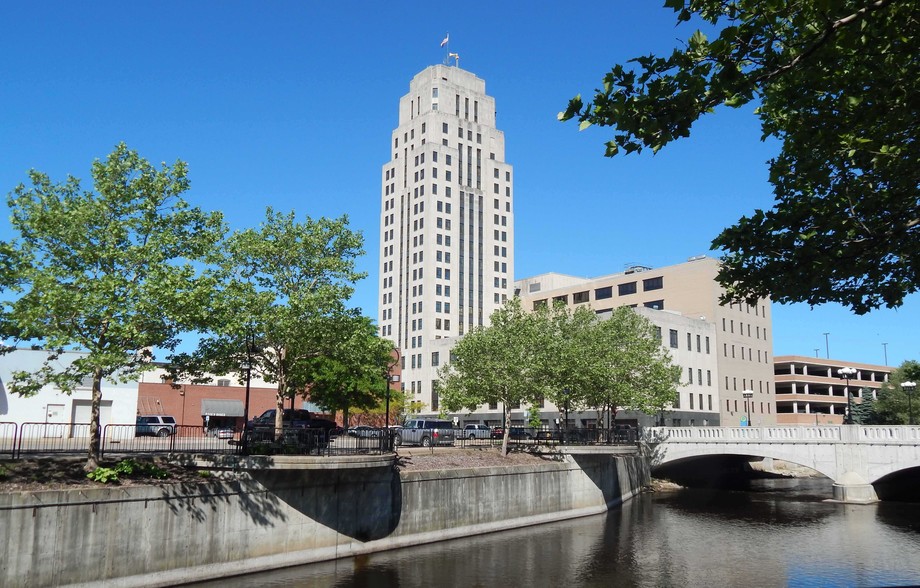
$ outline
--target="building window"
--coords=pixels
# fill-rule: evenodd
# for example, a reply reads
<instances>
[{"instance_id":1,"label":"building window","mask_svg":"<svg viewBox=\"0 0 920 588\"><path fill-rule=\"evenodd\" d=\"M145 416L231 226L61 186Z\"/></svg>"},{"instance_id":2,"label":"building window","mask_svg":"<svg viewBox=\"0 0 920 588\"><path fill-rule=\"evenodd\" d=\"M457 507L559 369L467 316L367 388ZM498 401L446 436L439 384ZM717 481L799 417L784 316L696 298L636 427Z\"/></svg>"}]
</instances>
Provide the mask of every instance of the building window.
<instances>
[{"instance_id":1,"label":"building window","mask_svg":"<svg viewBox=\"0 0 920 588\"><path fill-rule=\"evenodd\" d=\"M656 278L643 279L643 290L646 291L661 289L663 288L663 277L656 277Z\"/></svg>"},{"instance_id":2,"label":"building window","mask_svg":"<svg viewBox=\"0 0 920 588\"><path fill-rule=\"evenodd\" d=\"M585 291L581 292L577 292L573 294L573 303L582 303L589 302L589 291Z\"/></svg>"},{"instance_id":3,"label":"building window","mask_svg":"<svg viewBox=\"0 0 920 588\"><path fill-rule=\"evenodd\" d=\"M698 335L696 337L696 344L697 352L701 352L701 337L702 336Z\"/></svg>"},{"instance_id":4,"label":"building window","mask_svg":"<svg viewBox=\"0 0 920 588\"><path fill-rule=\"evenodd\" d=\"M439 365L439 352L432 352L431 357L431 366L435 367Z\"/></svg>"},{"instance_id":5,"label":"building window","mask_svg":"<svg viewBox=\"0 0 920 588\"><path fill-rule=\"evenodd\" d=\"M689 394L690 406L690 410L694 410L694 396L691 392L691 394Z\"/></svg>"},{"instance_id":6,"label":"building window","mask_svg":"<svg viewBox=\"0 0 920 588\"><path fill-rule=\"evenodd\" d=\"M621 296L637 293L637 282L631 282L627 283L618 285L618 295Z\"/></svg>"},{"instance_id":7,"label":"building window","mask_svg":"<svg viewBox=\"0 0 920 588\"><path fill-rule=\"evenodd\" d=\"M692 351L692 334L688 332L687 335L687 349L688 351Z\"/></svg>"},{"instance_id":8,"label":"building window","mask_svg":"<svg viewBox=\"0 0 920 588\"><path fill-rule=\"evenodd\" d=\"M709 370L707 370L707 386L711 386L712 385L711 380L711 371Z\"/></svg>"},{"instance_id":9,"label":"building window","mask_svg":"<svg viewBox=\"0 0 920 588\"><path fill-rule=\"evenodd\" d=\"M650 301L643 304L644 307L659 310L664 310L664 300L656 300L654 301Z\"/></svg>"},{"instance_id":10,"label":"building window","mask_svg":"<svg viewBox=\"0 0 920 588\"><path fill-rule=\"evenodd\" d=\"M688 383L692 385L693 383L693 369L692 367L688 367ZM691 409L692 407L692 393L691 396Z\"/></svg>"},{"instance_id":11,"label":"building window","mask_svg":"<svg viewBox=\"0 0 920 588\"><path fill-rule=\"evenodd\" d=\"M599 288L594 290L595 300L599 300L612 298L612 285L607 287Z\"/></svg>"},{"instance_id":12,"label":"building window","mask_svg":"<svg viewBox=\"0 0 920 588\"><path fill-rule=\"evenodd\" d=\"M710 354L710 340L708 336L706 337L705 338L705 350L706 354Z\"/></svg>"},{"instance_id":13,"label":"building window","mask_svg":"<svg viewBox=\"0 0 920 588\"><path fill-rule=\"evenodd\" d=\"M670 339L670 348L678 348L678 331L674 329L669 329Z\"/></svg>"}]
</instances>

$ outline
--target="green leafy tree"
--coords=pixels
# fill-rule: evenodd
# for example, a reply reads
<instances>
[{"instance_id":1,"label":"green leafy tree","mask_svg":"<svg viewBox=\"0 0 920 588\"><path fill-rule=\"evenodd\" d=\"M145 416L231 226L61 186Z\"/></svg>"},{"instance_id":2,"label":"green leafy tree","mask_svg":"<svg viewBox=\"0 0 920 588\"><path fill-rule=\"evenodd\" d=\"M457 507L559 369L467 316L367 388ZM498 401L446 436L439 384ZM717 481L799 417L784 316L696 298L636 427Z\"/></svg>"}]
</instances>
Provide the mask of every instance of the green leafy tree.
<instances>
[{"instance_id":1,"label":"green leafy tree","mask_svg":"<svg viewBox=\"0 0 920 588\"><path fill-rule=\"evenodd\" d=\"M914 415L914 423L918 423L920 411L916 388L909 397L901 385L906 382L920 383L920 362L910 360L905 362L890 374L888 381L882 384L878 394L878 399L874 404L875 424L909 424L911 410Z\"/></svg>"},{"instance_id":2,"label":"green leafy tree","mask_svg":"<svg viewBox=\"0 0 920 588\"><path fill-rule=\"evenodd\" d=\"M782 143L779 155L768 163L776 202L771 210L756 210L722 232L712 244L725 252L718 280L726 287L725 300L751 300L770 295L778 302L843 303L860 315L880 306L896 307L920 285L920 198L920 143L918 139L920 67L920 3L889 0L803 0L795 2L752 0L666 0L665 6L675 10L679 24L697 19L719 31L713 41L697 29L683 47L664 57L649 55L613 67L589 104L577 95L560 115L560 120L580 119L582 128L593 125L614 127L614 136L606 145L607 156L660 149L675 139L689 136L693 122L720 106L736 107L755 102L765 138L772 137Z\"/></svg>"},{"instance_id":3,"label":"green leafy tree","mask_svg":"<svg viewBox=\"0 0 920 588\"><path fill-rule=\"evenodd\" d=\"M548 389L547 397L562 411L566 423L570 411L579 409L585 406L585 401L596 383L592 362L597 359L591 354L594 350L593 328L597 321L595 313L586 307L580 307L574 311L562 304L540 307L534 312L544 334L545 343L537 350L543 355L539 363L548 372L542 377Z\"/></svg>"},{"instance_id":4,"label":"green leafy tree","mask_svg":"<svg viewBox=\"0 0 920 588\"><path fill-rule=\"evenodd\" d=\"M597 321L592 327L589 357L591 385L584 401L586 405L609 413L612 421L619 409L633 410L653 415L674 402L677 393L676 388L680 380L681 368L672 364L669 354L663 347L652 323L629 307L615 308L609 319Z\"/></svg>"},{"instance_id":5,"label":"green leafy tree","mask_svg":"<svg viewBox=\"0 0 920 588\"><path fill-rule=\"evenodd\" d=\"M310 371L309 396L311 401L329 411L342 411L345 425L348 426L349 413L352 409L382 411L387 391L387 369L392 360L391 356L393 349L392 343L377 336L376 329L371 319L361 316L346 316L338 318L335 329L338 335L334 345L324 354L313 359Z\"/></svg>"},{"instance_id":6,"label":"green leafy tree","mask_svg":"<svg viewBox=\"0 0 920 588\"><path fill-rule=\"evenodd\" d=\"M85 191L76 177L55 185L45 173L30 171L31 187L19 185L8 197L12 226L19 238L0 244L0 275L4 292L0 322L4 336L42 346L51 352L42 367L35 373L14 372L12 386L19 395L33 395L49 383L69 395L85 378L92 378L91 423L86 471L95 471L99 461L101 384L104 379L129 382L151 366L152 348L173 349L180 334L201 324L215 281L192 264L209 258L225 231L221 215L191 207L179 196L188 189L187 167L182 161L158 169L120 143L104 161L96 160L90 169L95 191ZM65 367L55 361L65 350L82 350L88 352Z\"/></svg>"},{"instance_id":7,"label":"green leafy tree","mask_svg":"<svg viewBox=\"0 0 920 588\"><path fill-rule=\"evenodd\" d=\"M484 403L501 402L505 408L523 403L535 404L544 393L546 369L540 363L544 356L538 350L545 344L547 334L538 315L526 312L522 309L519 299L514 298L493 313L490 319L492 326L476 328L461 338L453 349L451 361L440 369L441 382L440 397L443 407L452 412L464 409L473 410ZM510 411L506 410L502 454L507 455L511 421Z\"/></svg>"},{"instance_id":8,"label":"green leafy tree","mask_svg":"<svg viewBox=\"0 0 920 588\"><path fill-rule=\"evenodd\" d=\"M237 231L228 239L221 262L222 283L211 312L210 327L194 352L171 357L172 369L177 378L189 377L194 381L207 380L206 373L221 374L239 371L245 361L268 382L276 384L276 431L281 435L284 400L304 395L320 369L317 360L325 355L333 356L354 332L340 333L338 328L354 319L354 312L344 306L353 291L353 283L365 275L355 271L355 259L362 254L363 237L349 229L347 217L296 220L294 213L281 214L268 207L265 220L259 228Z\"/></svg>"}]
</instances>

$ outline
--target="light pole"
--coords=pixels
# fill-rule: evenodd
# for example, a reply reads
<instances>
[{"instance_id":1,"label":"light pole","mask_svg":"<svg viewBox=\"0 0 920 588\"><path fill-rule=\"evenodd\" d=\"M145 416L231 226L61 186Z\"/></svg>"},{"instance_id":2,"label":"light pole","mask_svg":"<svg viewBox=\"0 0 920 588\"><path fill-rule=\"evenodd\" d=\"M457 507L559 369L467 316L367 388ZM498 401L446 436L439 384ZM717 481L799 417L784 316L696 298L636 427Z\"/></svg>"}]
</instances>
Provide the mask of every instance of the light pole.
<instances>
[{"instance_id":1,"label":"light pole","mask_svg":"<svg viewBox=\"0 0 920 588\"><path fill-rule=\"evenodd\" d=\"M826 332L822 334L825 336L826 348L826 356L829 360L829 340L828 338L830 333Z\"/></svg>"},{"instance_id":2,"label":"light pole","mask_svg":"<svg viewBox=\"0 0 920 588\"><path fill-rule=\"evenodd\" d=\"M847 412L845 424L853 424L852 409L852 398L849 389L849 382L857 375L857 369L850 367L838 368L838 376L846 381L845 392L847 396Z\"/></svg>"},{"instance_id":3,"label":"light pole","mask_svg":"<svg viewBox=\"0 0 920 588\"><path fill-rule=\"evenodd\" d=\"M916 382L908 381L901 384L902 391L904 391L908 398L909 415L908 422L909 425L913 425L912 400L912 395L916 389Z\"/></svg>"},{"instance_id":4,"label":"light pole","mask_svg":"<svg viewBox=\"0 0 920 588\"><path fill-rule=\"evenodd\" d=\"M751 422L750 409L750 405L752 402L754 392L751 390L744 390L742 393L743 398L745 399L745 404L747 415L747 425L749 428L752 424Z\"/></svg>"},{"instance_id":5,"label":"light pole","mask_svg":"<svg viewBox=\"0 0 920 588\"><path fill-rule=\"evenodd\" d=\"M888 343L882 343L883 348L884 352L884 365L887 366L887 347Z\"/></svg>"},{"instance_id":6,"label":"light pole","mask_svg":"<svg viewBox=\"0 0 920 588\"><path fill-rule=\"evenodd\" d=\"M387 365L387 369L385 374L386 378L385 401L385 426L389 431L389 414L390 392L390 385L393 380L392 369L400 362L400 352L398 348L394 348L395 354L395 358Z\"/></svg>"}]
</instances>

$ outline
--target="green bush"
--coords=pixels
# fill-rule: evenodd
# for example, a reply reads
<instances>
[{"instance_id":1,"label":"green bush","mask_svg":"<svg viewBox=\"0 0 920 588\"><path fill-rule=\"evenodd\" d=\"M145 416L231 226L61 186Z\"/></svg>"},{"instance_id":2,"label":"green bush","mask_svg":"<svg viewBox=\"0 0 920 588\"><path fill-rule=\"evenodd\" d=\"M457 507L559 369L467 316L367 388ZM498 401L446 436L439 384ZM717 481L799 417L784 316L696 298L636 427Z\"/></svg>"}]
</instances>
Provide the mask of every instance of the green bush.
<instances>
[{"instance_id":1,"label":"green bush","mask_svg":"<svg viewBox=\"0 0 920 588\"><path fill-rule=\"evenodd\" d=\"M112 468L98 467L93 471L88 473L87 477L94 481L106 484L110 482L117 482L122 475L127 478L138 477L149 477L157 479L166 479L169 475L167 471L151 463L141 463L131 458L127 458L120 461Z\"/></svg>"}]
</instances>

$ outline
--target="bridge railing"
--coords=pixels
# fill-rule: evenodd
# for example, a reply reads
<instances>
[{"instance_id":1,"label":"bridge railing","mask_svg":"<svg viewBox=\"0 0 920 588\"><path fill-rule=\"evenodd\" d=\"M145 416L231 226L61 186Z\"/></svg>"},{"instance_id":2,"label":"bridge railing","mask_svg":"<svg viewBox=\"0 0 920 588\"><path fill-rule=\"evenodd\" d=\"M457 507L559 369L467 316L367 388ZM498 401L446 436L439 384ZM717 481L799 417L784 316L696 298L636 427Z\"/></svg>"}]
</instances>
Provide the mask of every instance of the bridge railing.
<instances>
[{"instance_id":1,"label":"bridge railing","mask_svg":"<svg viewBox=\"0 0 920 588\"><path fill-rule=\"evenodd\" d=\"M645 429L644 438L648 442L727 443L747 443L817 442L824 443L842 442L855 443L886 443L920 444L920 426L821 425L817 426L732 427L653 427Z\"/></svg>"}]
</instances>

